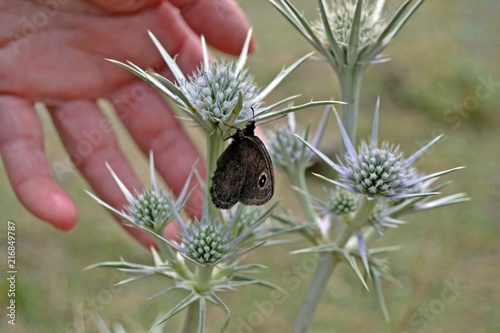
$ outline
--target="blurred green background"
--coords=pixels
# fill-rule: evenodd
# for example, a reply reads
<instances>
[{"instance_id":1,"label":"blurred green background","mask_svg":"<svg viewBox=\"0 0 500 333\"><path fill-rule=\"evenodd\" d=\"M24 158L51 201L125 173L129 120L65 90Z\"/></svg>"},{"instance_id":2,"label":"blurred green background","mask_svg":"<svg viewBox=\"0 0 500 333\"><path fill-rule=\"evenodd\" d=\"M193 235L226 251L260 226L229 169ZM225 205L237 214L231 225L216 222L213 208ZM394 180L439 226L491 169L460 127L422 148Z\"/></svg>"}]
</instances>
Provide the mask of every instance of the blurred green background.
<instances>
[{"instance_id":1,"label":"blurred green background","mask_svg":"<svg viewBox=\"0 0 500 333\"><path fill-rule=\"evenodd\" d=\"M405 153L410 154L439 133L446 137L417 164L426 173L465 164L466 169L445 178L453 181L446 193L466 192L473 198L472 202L411 216L409 224L387 233L376 245L401 244L403 249L390 255L391 269L402 285L385 284L385 296L392 322L386 325L373 293L364 290L346 267L340 267L331 280L315 317L311 332L500 332L500 229L499 225L500 177L498 172L500 120L496 106L500 103L500 2L495 0L426 1L385 52L392 58L391 62L370 67L363 82L359 131L359 137L368 137L376 98L381 97L381 138L400 143ZM78 204L81 219L75 229L67 233L59 232L30 215L16 200L0 164L1 269L5 272L5 223L9 218L17 221L17 323L14 328L5 323L6 275L0 275L0 332L78 332L91 331L86 320L90 311L98 311L108 322L121 321L134 332L146 331L158 312L165 313L174 304L177 293L151 300L145 298L161 290L163 281L155 278L123 287L112 286L121 277L109 270L81 271L89 264L125 257L129 261L150 262L149 252L126 235L113 219L82 191L89 187L73 169L60 181ZM224 294L223 299L232 309L232 323L226 332L290 332L312 269L308 257L287 254L298 245L258 249L248 256L245 262L260 262L270 267L261 277L286 288L292 297L283 304L266 307L270 290L252 287ZM262 87L283 67L312 49L266 0L239 0L253 27L260 47L247 64ZM308 61L275 90L268 103L293 94L302 93L302 101L338 98L337 82L332 71L324 62ZM40 113L46 125L47 152L51 161L63 161L66 156L45 113ZM138 172L147 180L146 161L117 123L123 149L135 161ZM275 199L290 207L297 206L285 179L278 175ZM333 157L338 147L338 128L332 120L322 148ZM303 124L317 124L322 109L310 109L297 115ZM316 0L294 1L311 19L315 14ZM210 309L211 333L221 325L224 314L217 309ZM168 332L179 332L183 318L181 313L170 322ZM476 90L490 80L489 96L478 96ZM322 191L316 180L310 179L318 194ZM286 277L302 276L291 283ZM397 1L388 4L393 8Z\"/></svg>"}]
</instances>

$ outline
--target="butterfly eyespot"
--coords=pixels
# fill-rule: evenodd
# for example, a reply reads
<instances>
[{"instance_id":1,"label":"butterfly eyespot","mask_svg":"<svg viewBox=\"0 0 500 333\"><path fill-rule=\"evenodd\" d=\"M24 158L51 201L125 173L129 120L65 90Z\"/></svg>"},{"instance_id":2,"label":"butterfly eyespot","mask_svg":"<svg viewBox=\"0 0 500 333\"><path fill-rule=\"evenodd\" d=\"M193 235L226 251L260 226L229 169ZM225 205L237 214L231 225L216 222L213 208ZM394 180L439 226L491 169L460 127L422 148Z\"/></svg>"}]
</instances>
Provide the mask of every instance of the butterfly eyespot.
<instances>
[{"instance_id":1,"label":"butterfly eyespot","mask_svg":"<svg viewBox=\"0 0 500 333\"><path fill-rule=\"evenodd\" d=\"M259 179L259 183L258 183L260 188L263 188L265 185L267 181L267 179L265 173L264 175L263 173Z\"/></svg>"}]
</instances>

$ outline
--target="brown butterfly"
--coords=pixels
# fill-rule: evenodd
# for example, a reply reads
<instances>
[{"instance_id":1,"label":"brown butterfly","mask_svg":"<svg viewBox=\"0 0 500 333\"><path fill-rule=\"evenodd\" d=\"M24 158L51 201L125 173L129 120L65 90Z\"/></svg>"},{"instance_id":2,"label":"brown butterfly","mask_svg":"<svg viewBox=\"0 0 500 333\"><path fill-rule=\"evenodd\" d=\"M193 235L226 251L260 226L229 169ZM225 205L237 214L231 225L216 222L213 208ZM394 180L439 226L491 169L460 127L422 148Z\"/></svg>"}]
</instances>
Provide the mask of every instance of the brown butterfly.
<instances>
[{"instance_id":1,"label":"brown butterfly","mask_svg":"<svg viewBox=\"0 0 500 333\"><path fill-rule=\"evenodd\" d=\"M271 199L274 193L274 174L272 161L264 144L254 133L255 127L255 121L250 121L243 130L239 129L231 137L233 141L222 154L217 161L217 167L212 178L212 184L210 190L211 197L214 204L217 208L224 209L229 209L237 203L238 201L246 205L263 205Z\"/></svg>"}]
</instances>

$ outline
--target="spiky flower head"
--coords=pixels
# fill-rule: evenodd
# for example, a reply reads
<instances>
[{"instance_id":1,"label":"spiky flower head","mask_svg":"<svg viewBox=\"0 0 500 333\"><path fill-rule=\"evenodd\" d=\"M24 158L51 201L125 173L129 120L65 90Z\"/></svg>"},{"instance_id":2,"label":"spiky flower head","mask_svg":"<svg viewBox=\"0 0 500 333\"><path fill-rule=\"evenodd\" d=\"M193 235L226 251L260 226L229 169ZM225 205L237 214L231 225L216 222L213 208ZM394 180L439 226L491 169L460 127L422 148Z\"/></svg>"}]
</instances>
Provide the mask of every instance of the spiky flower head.
<instances>
[{"instance_id":1,"label":"spiky flower head","mask_svg":"<svg viewBox=\"0 0 500 333\"><path fill-rule=\"evenodd\" d=\"M354 0L332 0L326 8L326 16L328 25L333 33L338 43L343 46L347 46L353 29L356 7L358 1ZM377 1L363 5L361 9L359 28L359 34L358 47L368 43L372 43L376 41L377 37L381 34L388 22L382 10L385 1ZM328 37L325 28L325 24L321 16L310 24L318 38L328 44Z\"/></svg>"},{"instance_id":2,"label":"spiky flower head","mask_svg":"<svg viewBox=\"0 0 500 333\"><path fill-rule=\"evenodd\" d=\"M355 149L336 111L335 114L347 152L343 161L336 163L310 144L304 141L314 152L334 169L339 174L339 180L333 180L317 174L317 176L351 192L362 195L369 199L380 197L393 199L426 196L437 194L424 192L415 193L416 189L426 190L426 186L414 186L417 184L422 183L429 179L435 178L461 168L461 167L438 172L428 175L420 176L412 165L415 160L423 154L442 137L437 137L412 155L405 159L397 146L385 143L379 148L377 144L378 140L378 128L380 101L378 100L376 105L371 138L369 143L362 142L358 150Z\"/></svg>"},{"instance_id":3,"label":"spiky flower head","mask_svg":"<svg viewBox=\"0 0 500 333\"><path fill-rule=\"evenodd\" d=\"M248 118L252 117L252 109L257 109L259 104L256 100L259 90L252 75L246 69L239 71L237 67L237 63L233 61L223 61L219 64L216 60L205 64L199 68L191 75L186 80L181 82L179 87L191 104L200 112L204 119L208 118L215 122L224 122L231 114L237 106L239 95L241 93L243 101L249 101L248 103L244 103L240 112L236 121L243 121Z\"/></svg>"},{"instance_id":4,"label":"spiky flower head","mask_svg":"<svg viewBox=\"0 0 500 333\"><path fill-rule=\"evenodd\" d=\"M389 60L380 54L396 35L424 0L406 1L393 13L388 13L384 8L386 0L331 0L329 4L327 0L318 1L319 6L320 18L311 22L301 14L301 11L294 7L291 0L270 0L273 5L283 14L318 52L323 55L339 75L345 72L347 68L365 68L368 64Z\"/></svg>"},{"instance_id":5,"label":"spiky flower head","mask_svg":"<svg viewBox=\"0 0 500 333\"><path fill-rule=\"evenodd\" d=\"M268 132L268 138L269 144L268 151L276 167L284 171L291 167L289 166L294 166L300 163L308 166L313 155L311 151L305 146L303 142L296 138L296 134L307 138L307 131L301 130L296 124L295 118L293 114L289 114L288 117L288 124L277 128L277 129Z\"/></svg>"},{"instance_id":6,"label":"spiky flower head","mask_svg":"<svg viewBox=\"0 0 500 333\"><path fill-rule=\"evenodd\" d=\"M412 165L413 162L433 145L440 137L433 140L421 149L405 160L403 153L399 151L399 146L391 145L384 141L379 149L377 144L378 140L378 123L380 102L377 101L372 131L372 136L369 143L362 141L357 152L353 146L337 113L336 115L346 148L345 162L341 161L339 165L335 164L339 175L339 182L334 182L344 188L372 199L376 197L395 198L404 198L413 196L426 195L423 193L414 193L415 185L424 181L430 178L437 177L443 173L439 173L426 176L418 177L416 170Z\"/></svg>"},{"instance_id":7,"label":"spiky flower head","mask_svg":"<svg viewBox=\"0 0 500 333\"><path fill-rule=\"evenodd\" d=\"M168 223L176 217L179 211L183 210L192 192L188 192L191 186L192 172L188 177L182 190L176 200L172 194L166 194L163 190L159 189L156 179L153 154L151 151L149 165L151 186L143 188L142 192L135 191L132 193L118 177L108 164L106 165L112 176L129 204L122 210L118 210L88 191L87 193L102 205L121 218L124 222L141 230L156 233L163 236L164 230Z\"/></svg>"},{"instance_id":8,"label":"spiky flower head","mask_svg":"<svg viewBox=\"0 0 500 333\"><path fill-rule=\"evenodd\" d=\"M309 106L330 104L337 103L333 101L310 102L300 105L286 107L280 110L273 110L285 103L294 100L297 96L288 97L271 105L262 106L264 98L285 78L301 64L313 54L311 53L299 59L289 67L283 68L273 80L263 89L259 89L252 76L245 67L251 39L252 32L250 28L239 57L236 61L223 60L219 61L209 56L208 49L204 37L201 36L203 59L197 70L190 75L186 76L176 63L175 56L170 56L155 36L150 31L150 37L165 61L175 80L170 80L160 74L145 70L132 63L122 63L117 60L108 60L126 69L150 84L180 107L188 117L183 119L195 122L210 134L215 133L221 124L230 125L222 129L223 134L227 134L231 130L251 120L260 121L280 116Z\"/></svg>"},{"instance_id":9,"label":"spiky flower head","mask_svg":"<svg viewBox=\"0 0 500 333\"><path fill-rule=\"evenodd\" d=\"M268 151L273 160L273 162L278 168L283 169L290 163L294 164L301 159L304 145L303 143L299 141L287 127L280 127L273 131L269 131L269 137L268 135L269 145Z\"/></svg>"},{"instance_id":10,"label":"spiky flower head","mask_svg":"<svg viewBox=\"0 0 500 333\"><path fill-rule=\"evenodd\" d=\"M357 209L358 205L356 198L356 196L352 193L343 189L335 190L328 194L328 202L326 206L327 210L327 213L332 214L337 216L341 215L345 215L349 214L353 212Z\"/></svg>"},{"instance_id":11,"label":"spiky flower head","mask_svg":"<svg viewBox=\"0 0 500 333\"><path fill-rule=\"evenodd\" d=\"M346 155L346 165L347 173L341 175L341 179L362 194L373 197L378 196L392 197L397 194L401 184L410 179L412 175L409 169L404 166L404 161L403 154L399 151L399 147L391 146L385 141L380 148L373 146L369 146L366 142L362 142L358 153L354 156Z\"/></svg>"},{"instance_id":12,"label":"spiky flower head","mask_svg":"<svg viewBox=\"0 0 500 333\"><path fill-rule=\"evenodd\" d=\"M190 226L189 233L183 235L182 243L185 249L184 254L189 257L193 261L203 265L211 265L216 263L225 256L230 248L229 244L229 233L227 228L217 224L212 224L194 223Z\"/></svg>"},{"instance_id":13,"label":"spiky flower head","mask_svg":"<svg viewBox=\"0 0 500 333\"><path fill-rule=\"evenodd\" d=\"M174 215L172 213L168 204L169 200L173 202L175 201L172 196L167 196L162 190L158 191L151 188L145 188L142 193L135 192L135 198L126 209L136 223L148 228L154 229L156 224L164 224L173 219Z\"/></svg>"},{"instance_id":14,"label":"spiky flower head","mask_svg":"<svg viewBox=\"0 0 500 333\"><path fill-rule=\"evenodd\" d=\"M250 244L250 249L254 248L256 243L260 245L265 232L264 228L259 228L271 214L276 204L266 210L250 209L246 207L242 206L232 212L227 212L218 217L214 217L209 214L208 210L204 210L201 220L188 221L176 212L174 212L176 220L180 228L180 242L175 242L165 241L171 246L181 255L200 265L210 265L215 264L222 260L225 264L249 250L241 249ZM252 221L248 220L253 217Z\"/></svg>"},{"instance_id":15,"label":"spiky flower head","mask_svg":"<svg viewBox=\"0 0 500 333\"><path fill-rule=\"evenodd\" d=\"M230 221L230 224L233 225L232 234L236 237L242 234L247 232L247 230L253 230L246 237L250 239L254 239L264 233L266 228L263 225L267 223L260 223L262 216L264 212L261 207L257 206L249 206L241 205L234 211L229 210L222 213L225 215L226 220ZM255 228L252 227L256 222L260 225ZM236 220L236 223L231 222Z\"/></svg>"}]
</instances>

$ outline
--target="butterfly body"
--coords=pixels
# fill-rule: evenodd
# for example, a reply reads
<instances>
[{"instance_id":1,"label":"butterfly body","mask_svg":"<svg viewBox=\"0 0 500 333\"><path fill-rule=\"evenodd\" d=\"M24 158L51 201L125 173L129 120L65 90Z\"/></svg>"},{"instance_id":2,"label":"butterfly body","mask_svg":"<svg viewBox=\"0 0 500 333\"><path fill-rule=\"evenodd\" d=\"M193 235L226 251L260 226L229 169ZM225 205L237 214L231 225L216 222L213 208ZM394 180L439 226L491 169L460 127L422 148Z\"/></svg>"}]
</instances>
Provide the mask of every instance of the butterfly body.
<instances>
[{"instance_id":1,"label":"butterfly body","mask_svg":"<svg viewBox=\"0 0 500 333\"><path fill-rule=\"evenodd\" d=\"M217 167L212 179L212 183L210 191L214 205L219 208L224 209L229 209L238 202L248 205L260 205L264 204L270 200L274 193L274 175L272 161L263 142L254 134L255 126L255 122L251 120L243 130L238 129L236 133L230 137L234 140L222 154L217 161Z\"/></svg>"}]
</instances>

